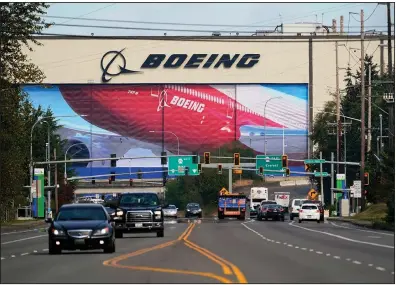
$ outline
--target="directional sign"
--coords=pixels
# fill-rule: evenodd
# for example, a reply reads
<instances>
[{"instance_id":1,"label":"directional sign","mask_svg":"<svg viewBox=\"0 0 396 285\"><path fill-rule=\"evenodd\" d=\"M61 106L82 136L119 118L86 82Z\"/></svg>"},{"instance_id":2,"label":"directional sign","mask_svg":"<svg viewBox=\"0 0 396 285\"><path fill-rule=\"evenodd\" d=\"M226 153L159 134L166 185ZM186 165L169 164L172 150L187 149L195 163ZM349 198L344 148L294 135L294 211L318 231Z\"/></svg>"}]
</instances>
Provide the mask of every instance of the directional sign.
<instances>
[{"instance_id":1,"label":"directional sign","mask_svg":"<svg viewBox=\"0 0 396 285\"><path fill-rule=\"evenodd\" d=\"M265 174L271 174L280 173L279 171L283 170L282 165L282 156L280 155L257 155L256 158L256 169L260 169L258 168L263 167L264 169ZM259 171L257 170L256 173L259 174ZM274 172L270 171L272 170L276 171Z\"/></svg>"},{"instance_id":2,"label":"directional sign","mask_svg":"<svg viewBox=\"0 0 396 285\"><path fill-rule=\"evenodd\" d=\"M314 200L318 195L318 192L314 189L311 189L308 193L308 197L309 195L310 199Z\"/></svg>"},{"instance_id":3,"label":"directional sign","mask_svg":"<svg viewBox=\"0 0 396 285\"><path fill-rule=\"evenodd\" d=\"M326 172L322 172L322 174L321 176L321 172L315 172L314 175L315 177L319 177L324 176L322 177L327 177L330 175Z\"/></svg>"},{"instance_id":4,"label":"directional sign","mask_svg":"<svg viewBox=\"0 0 396 285\"><path fill-rule=\"evenodd\" d=\"M227 189L223 187L220 191L220 193L219 191L220 195L225 195L229 194L229 193Z\"/></svg>"},{"instance_id":5,"label":"directional sign","mask_svg":"<svg viewBox=\"0 0 396 285\"><path fill-rule=\"evenodd\" d=\"M323 163L326 161L323 159L308 159L304 160L304 163L307 164L318 164Z\"/></svg>"},{"instance_id":6,"label":"directional sign","mask_svg":"<svg viewBox=\"0 0 396 285\"><path fill-rule=\"evenodd\" d=\"M354 198L361 198L361 182L360 180L356 180L354 181L353 182L353 187L351 187L351 191L352 190L354 191L352 192L354 196Z\"/></svg>"},{"instance_id":7,"label":"directional sign","mask_svg":"<svg viewBox=\"0 0 396 285\"><path fill-rule=\"evenodd\" d=\"M168 175L182 176L186 175L185 174L186 167L188 167L188 175L199 175L198 166L198 164L194 164L192 158L192 156L169 156L168 173Z\"/></svg>"}]
</instances>

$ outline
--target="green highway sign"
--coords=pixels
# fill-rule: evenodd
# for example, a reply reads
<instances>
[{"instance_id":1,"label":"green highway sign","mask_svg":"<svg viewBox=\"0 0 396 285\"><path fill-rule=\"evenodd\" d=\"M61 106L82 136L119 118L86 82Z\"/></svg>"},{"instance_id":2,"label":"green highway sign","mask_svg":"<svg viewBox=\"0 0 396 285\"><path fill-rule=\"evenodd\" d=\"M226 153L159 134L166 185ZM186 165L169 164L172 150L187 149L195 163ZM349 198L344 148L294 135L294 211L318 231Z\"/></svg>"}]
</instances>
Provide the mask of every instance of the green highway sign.
<instances>
[{"instance_id":1,"label":"green highway sign","mask_svg":"<svg viewBox=\"0 0 396 285\"><path fill-rule=\"evenodd\" d=\"M304 163L307 164L318 164L323 163L326 161L323 159L308 159L304 160Z\"/></svg>"},{"instance_id":2,"label":"green highway sign","mask_svg":"<svg viewBox=\"0 0 396 285\"><path fill-rule=\"evenodd\" d=\"M256 169L258 169L263 166L265 174L270 174L272 169L273 170L277 172L271 172L273 173L280 173L279 171L283 170L282 165L282 156L280 155L257 155L256 158ZM257 170L256 173L259 174L259 170Z\"/></svg>"},{"instance_id":3,"label":"green highway sign","mask_svg":"<svg viewBox=\"0 0 396 285\"><path fill-rule=\"evenodd\" d=\"M194 176L195 175L199 175L198 166L198 164L194 164L193 161L192 156L169 156L168 159L169 160L168 165L168 175L171 175L184 176L186 167L188 167L189 168L188 175Z\"/></svg>"},{"instance_id":4,"label":"green highway sign","mask_svg":"<svg viewBox=\"0 0 396 285\"><path fill-rule=\"evenodd\" d=\"M322 174L321 176L321 172L315 172L314 175L316 177L322 177L320 176L326 177L330 175L326 172L322 172Z\"/></svg>"}]
</instances>

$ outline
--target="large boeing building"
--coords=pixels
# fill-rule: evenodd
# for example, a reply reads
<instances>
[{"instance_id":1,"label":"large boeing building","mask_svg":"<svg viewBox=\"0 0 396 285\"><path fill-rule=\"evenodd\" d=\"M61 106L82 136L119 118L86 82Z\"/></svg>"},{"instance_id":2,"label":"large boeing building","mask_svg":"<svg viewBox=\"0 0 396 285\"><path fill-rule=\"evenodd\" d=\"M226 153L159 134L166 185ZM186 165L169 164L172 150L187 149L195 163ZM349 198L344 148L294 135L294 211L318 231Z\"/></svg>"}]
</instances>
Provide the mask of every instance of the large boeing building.
<instances>
[{"instance_id":1,"label":"large boeing building","mask_svg":"<svg viewBox=\"0 0 396 285\"><path fill-rule=\"evenodd\" d=\"M341 90L344 86L345 67L351 66L353 72L360 67L360 38L356 36L345 36L337 34L312 34L308 36L299 33L293 36L257 34L253 37L230 36L182 37L38 37L43 46L36 46L33 52L26 51L31 60L43 70L46 77L42 85L26 84L23 88L29 95L34 105L51 108L62 127L59 132L62 138L67 140L73 158L102 158L114 153L117 157L152 156L160 155L162 148L170 154L188 154L207 151L217 154L235 141L259 154L272 155L286 153L290 158L303 159L310 156L314 147L309 139L313 118L335 91L336 75L335 47L337 39ZM116 172L121 173L134 172L138 169L148 171L161 167L159 158L146 159L118 160ZM386 52L382 52L378 45L387 39L383 36L370 36L365 42L366 54L372 55L375 63L387 62ZM110 161L74 165L79 175L109 174ZM146 177L160 177L161 173L152 173ZM298 164L290 166L292 170L304 167Z\"/></svg>"}]
</instances>

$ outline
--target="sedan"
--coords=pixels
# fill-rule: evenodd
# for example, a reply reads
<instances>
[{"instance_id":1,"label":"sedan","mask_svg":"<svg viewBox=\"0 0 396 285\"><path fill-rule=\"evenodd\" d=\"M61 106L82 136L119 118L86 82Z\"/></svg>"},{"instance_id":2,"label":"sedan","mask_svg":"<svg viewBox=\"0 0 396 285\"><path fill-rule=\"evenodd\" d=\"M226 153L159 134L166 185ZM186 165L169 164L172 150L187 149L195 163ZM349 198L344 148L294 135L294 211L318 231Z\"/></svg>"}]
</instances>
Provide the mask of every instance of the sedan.
<instances>
[{"instance_id":1,"label":"sedan","mask_svg":"<svg viewBox=\"0 0 396 285\"><path fill-rule=\"evenodd\" d=\"M186 207L185 216L186 218L191 217L197 217L202 218L202 210L199 204L195 203L188 203Z\"/></svg>"},{"instance_id":2,"label":"sedan","mask_svg":"<svg viewBox=\"0 0 396 285\"><path fill-rule=\"evenodd\" d=\"M103 206L99 204L67 204L62 206L54 219L49 218L45 221L50 224L48 231L48 243L49 254L60 254L62 250L74 250L78 249L82 250L101 249L106 253L114 253L116 248L115 241L115 233L112 219Z\"/></svg>"},{"instance_id":3,"label":"sedan","mask_svg":"<svg viewBox=\"0 0 396 285\"><path fill-rule=\"evenodd\" d=\"M281 205L273 204L269 204L265 205L262 205L258 214L257 218L260 222L263 218L267 221L269 218L273 220L279 220L283 222L285 219L285 213L284 209Z\"/></svg>"},{"instance_id":4,"label":"sedan","mask_svg":"<svg viewBox=\"0 0 396 285\"><path fill-rule=\"evenodd\" d=\"M169 205L167 208L163 209L165 219L166 218L172 218L177 219L178 208L174 205Z\"/></svg>"}]
</instances>

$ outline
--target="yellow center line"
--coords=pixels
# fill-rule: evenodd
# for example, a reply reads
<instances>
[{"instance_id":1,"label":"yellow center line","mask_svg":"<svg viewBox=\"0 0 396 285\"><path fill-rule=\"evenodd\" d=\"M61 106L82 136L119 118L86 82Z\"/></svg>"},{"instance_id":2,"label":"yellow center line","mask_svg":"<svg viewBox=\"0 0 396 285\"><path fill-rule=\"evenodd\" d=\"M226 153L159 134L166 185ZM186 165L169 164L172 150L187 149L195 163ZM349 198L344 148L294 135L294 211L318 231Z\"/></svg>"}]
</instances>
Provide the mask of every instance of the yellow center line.
<instances>
[{"instance_id":1,"label":"yellow center line","mask_svg":"<svg viewBox=\"0 0 396 285\"><path fill-rule=\"evenodd\" d=\"M220 257L206 249L199 246L192 242L187 239L195 226L195 224L190 224L179 237L175 240L164 243L148 248L143 249L130 253L126 254L104 261L102 265L108 266L127 269L136 270L141 270L158 272L179 274L194 275L201 276L214 279L219 281L223 283L233 283L232 281L224 277L208 272L199 272L186 270L182 270L163 268L150 267L142 266L131 266L117 264L121 261L133 257L147 253L151 251L171 246L177 242L183 240L185 245L194 250L205 256L222 267L224 274L228 275L232 275L232 270L240 283L248 283L245 277L239 269L235 265L228 261Z\"/></svg>"}]
</instances>

